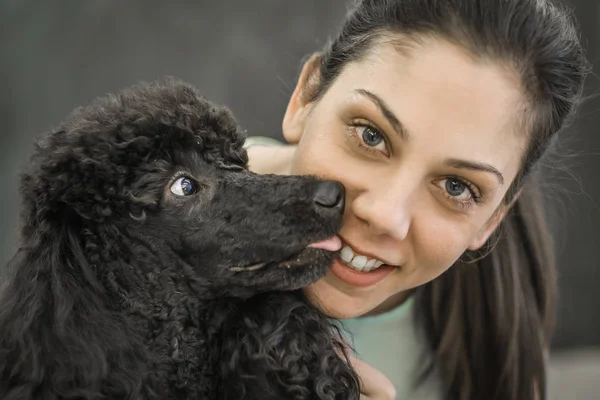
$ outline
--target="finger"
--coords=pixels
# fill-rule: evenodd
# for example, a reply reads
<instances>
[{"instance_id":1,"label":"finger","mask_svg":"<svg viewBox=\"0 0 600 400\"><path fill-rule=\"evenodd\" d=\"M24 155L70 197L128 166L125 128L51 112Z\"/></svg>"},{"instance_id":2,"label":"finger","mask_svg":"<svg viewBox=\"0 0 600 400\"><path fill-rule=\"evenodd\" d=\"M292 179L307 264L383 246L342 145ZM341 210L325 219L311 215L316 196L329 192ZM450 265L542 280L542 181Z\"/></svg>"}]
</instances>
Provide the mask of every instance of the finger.
<instances>
[{"instance_id":1,"label":"finger","mask_svg":"<svg viewBox=\"0 0 600 400\"><path fill-rule=\"evenodd\" d=\"M360 378L361 384L361 400L395 400L396 396L396 391L391 381L381 372L365 362L355 357L351 357L351 363Z\"/></svg>"}]
</instances>

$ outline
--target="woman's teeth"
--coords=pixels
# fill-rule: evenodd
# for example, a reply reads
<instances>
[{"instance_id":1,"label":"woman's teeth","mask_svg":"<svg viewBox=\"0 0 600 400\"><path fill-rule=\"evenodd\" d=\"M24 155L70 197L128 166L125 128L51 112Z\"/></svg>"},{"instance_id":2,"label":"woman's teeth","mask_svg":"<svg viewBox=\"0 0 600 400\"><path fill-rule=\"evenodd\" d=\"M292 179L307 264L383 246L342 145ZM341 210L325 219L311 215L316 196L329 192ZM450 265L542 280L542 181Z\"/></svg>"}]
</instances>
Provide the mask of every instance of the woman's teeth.
<instances>
[{"instance_id":1,"label":"woman's teeth","mask_svg":"<svg viewBox=\"0 0 600 400\"><path fill-rule=\"evenodd\" d=\"M340 252L340 257L344 262L349 267L358 271L364 272L368 272L378 268L385 263L376 259L370 259L367 257L354 252L349 246L345 245Z\"/></svg>"}]
</instances>

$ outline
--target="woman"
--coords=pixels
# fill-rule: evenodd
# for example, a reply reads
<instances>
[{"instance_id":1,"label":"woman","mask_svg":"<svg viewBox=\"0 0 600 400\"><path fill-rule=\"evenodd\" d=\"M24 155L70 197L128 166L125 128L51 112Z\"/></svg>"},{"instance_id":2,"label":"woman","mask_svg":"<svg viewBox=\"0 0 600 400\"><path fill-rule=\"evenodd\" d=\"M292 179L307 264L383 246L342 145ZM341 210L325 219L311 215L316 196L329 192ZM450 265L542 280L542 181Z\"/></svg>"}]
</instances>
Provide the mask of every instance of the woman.
<instances>
[{"instance_id":1,"label":"woman","mask_svg":"<svg viewBox=\"0 0 600 400\"><path fill-rule=\"evenodd\" d=\"M549 0L366 0L356 5L335 42L305 63L283 119L283 136L294 146L278 147L254 146L249 150L252 170L263 173L312 174L344 183L347 191L345 220L340 235L344 245L328 276L306 289L311 299L330 316L345 320L360 361L356 360L366 398L433 399L546 399L545 365L555 297L555 274L551 248L535 188L534 171L578 104L587 65L570 15Z\"/></svg>"}]
</instances>

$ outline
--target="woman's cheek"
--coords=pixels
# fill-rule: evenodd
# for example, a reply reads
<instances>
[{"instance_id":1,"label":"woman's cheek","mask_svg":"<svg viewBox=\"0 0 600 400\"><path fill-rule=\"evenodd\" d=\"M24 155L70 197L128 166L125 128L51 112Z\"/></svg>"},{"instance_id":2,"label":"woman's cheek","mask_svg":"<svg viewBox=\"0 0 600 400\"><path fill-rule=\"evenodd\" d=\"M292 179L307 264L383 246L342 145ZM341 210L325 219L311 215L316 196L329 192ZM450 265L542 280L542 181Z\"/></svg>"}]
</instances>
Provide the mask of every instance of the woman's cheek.
<instances>
[{"instance_id":1,"label":"woman's cheek","mask_svg":"<svg viewBox=\"0 0 600 400\"><path fill-rule=\"evenodd\" d=\"M430 209L429 218L422 214L426 210L421 210L421 218L415 218L412 227L412 237L413 249L415 257L413 268L415 273L419 276L420 284L425 283L440 275L453 265L465 251L468 245L468 233L462 228L463 224L455 221L447 220L443 220L442 217L434 218L436 212Z\"/></svg>"}]
</instances>

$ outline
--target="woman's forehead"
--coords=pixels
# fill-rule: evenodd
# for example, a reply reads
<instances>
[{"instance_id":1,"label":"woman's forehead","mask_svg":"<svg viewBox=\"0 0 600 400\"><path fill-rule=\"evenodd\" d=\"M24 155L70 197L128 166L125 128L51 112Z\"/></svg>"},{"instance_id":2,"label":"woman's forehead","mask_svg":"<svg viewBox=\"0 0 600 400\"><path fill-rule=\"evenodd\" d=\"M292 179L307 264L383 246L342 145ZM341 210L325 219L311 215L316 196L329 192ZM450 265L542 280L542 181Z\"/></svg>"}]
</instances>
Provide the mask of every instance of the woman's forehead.
<instances>
[{"instance_id":1,"label":"woman's forehead","mask_svg":"<svg viewBox=\"0 0 600 400\"><path fill-rule=\"evenodd\" d=\"M481 112L493 121L504 124L505 120L517 115L524 98L518 84L505 66L491 61L477 60L469 56L461 48L441 40L433 40L417 48L408 55L398 52L392 45L380 44L369 52L364 59L349 64L338 79L346 81L342 86L349 90L366 85L376 88L388 97L388 102L402 102L419 100L431 107L437 106L442 111L448 110L452 112L462 108Z\"/></svg>"},{"instance_id":2,"label":"woman's forehead","mask_svg":"<svg viewBox=\"0 0 600 400\"><path fill-rule=\"evenodd\" d=\"M452 156L463 157L468 154L477 154L488 161L495 160L497 167L512 170L506 172L508 176L516 175L527 138L520 125L524 98L518 86L502 65L476 60L461 49L447 42L438 40L413 49L409 54L398 52L396 48L388 44L381 44L362 60L349 64L331 88L332 104L357 104L379 114L381 109L367 99L363 99L361 93L371 93L381 100L406 129L408 136L435 151L453 152Z\"/></svg>"}]
</instances>

